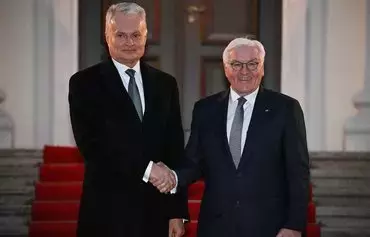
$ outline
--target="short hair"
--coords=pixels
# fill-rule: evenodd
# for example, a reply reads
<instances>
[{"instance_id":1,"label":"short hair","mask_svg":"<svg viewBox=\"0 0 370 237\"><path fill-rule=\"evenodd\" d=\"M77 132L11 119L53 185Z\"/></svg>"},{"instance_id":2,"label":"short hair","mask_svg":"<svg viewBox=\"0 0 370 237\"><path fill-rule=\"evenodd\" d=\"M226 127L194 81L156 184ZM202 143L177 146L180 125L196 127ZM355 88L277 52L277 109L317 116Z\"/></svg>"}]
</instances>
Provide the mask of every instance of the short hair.
<instances>
[{"instance_id":1,"label":"short hair","mask_svg":"<svg viewBox=\"0 0 370 237\"><path fill-rule=\"evenodd\" d=\"M114 18L116 13L119 12L126 14L136 14L140 16L145 22L146 20L146 13L144 8L139 5L135 3L129 2L121 2L123 3L119 3L111 5L108 9L106 14L105 25L105 33L107 33L109 25L110 25Z\"/></svg>"},{"instance_id":2,"label":"short hair","mask_svg":"<svg viewBox=\"0 0 370 237\"><path fill-rule=\"evenodd\" d=\"M225 64L228 60L230 51L241 46L248 46L257 48L262 59L263 62L266 54L264 47L260 41L249 39L248 37L244 37L240 38L236 38L230 42L224 50L223 53L223 61Z\"/></svg>"}]
</instances>

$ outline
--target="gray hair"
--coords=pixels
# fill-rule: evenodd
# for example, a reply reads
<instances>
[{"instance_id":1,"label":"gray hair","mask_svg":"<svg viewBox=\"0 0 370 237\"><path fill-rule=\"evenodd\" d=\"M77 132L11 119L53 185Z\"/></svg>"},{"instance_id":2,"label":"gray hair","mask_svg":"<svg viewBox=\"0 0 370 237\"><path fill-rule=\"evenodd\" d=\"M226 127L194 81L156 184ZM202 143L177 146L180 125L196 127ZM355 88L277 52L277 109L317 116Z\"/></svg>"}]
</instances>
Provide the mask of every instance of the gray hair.
<instances>
[{"instance_id":1,"label":"gray hair","mask_svg":"<svg viewBox=\"0 0 370 237\"><path fill-rule=\"evenodd\" d=\"M106 15L105 28L105 33L107 33L109 25L114 21L115 14L118 12L124 13L125 15L128 14L136 14L140 16L145 22L146 20L146 13L143 7L135 3L129 2L123 2L111 5L107 11Z\"/></svg>"},{"instance_id":2,"label":"gray hair","mask_svg":"<svg viewBox=\"0 0 370 237\"><path fill-rule=\"evenodd\" d=\"M264 63L265 53L266 55L264 47L259 41L250 39L246 37L244 38L236 38L230 42L223 52L223 61L224 63L228 62L229 58L229 52L234 49L243 45L257 48L259 52L259 54L262 60Z\"/></svg>"}]
</instances>

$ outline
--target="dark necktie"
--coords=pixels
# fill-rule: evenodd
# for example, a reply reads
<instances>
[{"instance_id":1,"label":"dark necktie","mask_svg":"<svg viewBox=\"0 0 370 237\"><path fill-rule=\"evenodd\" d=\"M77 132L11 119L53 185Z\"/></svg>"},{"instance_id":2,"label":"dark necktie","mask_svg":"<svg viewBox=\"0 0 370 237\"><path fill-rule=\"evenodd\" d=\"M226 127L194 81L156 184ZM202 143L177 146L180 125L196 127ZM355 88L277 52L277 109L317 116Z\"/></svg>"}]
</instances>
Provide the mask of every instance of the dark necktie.
<instances>
[{"instance_id":1,"label":"dark necktie","mask_svg":"<svg viewBox=\"0 0 370 237\"><path fill-rule=\"evenodd\" d=\"M242 131L244 116L244 111L243 106L246 101L245 97L240 97L238 100L238 104L235 113L233 121L231 128L229 141L229 145L233 160L236 167L237 168L239 164L241 157L241 143Z\"/></svg>"},{"instance_id":2,"label":"dark necktie","mask_svg":"<svg viewBox=\"0 0 370 237\"><path fill-rule=\"evenodd\" d=\"M130 78L128 88L128 93L135 107L137 112L140 119L141 121L143 116L142 107L139 91L136 83L134 75L135 75L135 70L131 69L127 69L126 72L126 74L128 74Z\"/></svg>"}]
</instances>

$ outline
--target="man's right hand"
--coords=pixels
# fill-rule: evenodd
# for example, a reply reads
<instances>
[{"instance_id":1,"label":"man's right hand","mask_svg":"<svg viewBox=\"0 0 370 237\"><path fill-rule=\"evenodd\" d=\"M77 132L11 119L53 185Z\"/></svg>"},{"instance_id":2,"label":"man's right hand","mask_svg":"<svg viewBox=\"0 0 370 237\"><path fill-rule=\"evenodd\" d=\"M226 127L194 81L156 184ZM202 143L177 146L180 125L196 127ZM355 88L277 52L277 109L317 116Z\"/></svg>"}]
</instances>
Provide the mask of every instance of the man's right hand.
<instances>
[{"instance_id":1,"label":"man's right hand","mask_svg":"<svg viewBox=\"0 0 370 237\"><path fill-rule=\"evenodd\" d=\"M169 169L166 165L161 162L157 163L153 163L153 164L150 175L149 181L162 193L167 193L171 190L176 186L176 179L174 174L171 169Z\"/></svg>"}]
</instances>

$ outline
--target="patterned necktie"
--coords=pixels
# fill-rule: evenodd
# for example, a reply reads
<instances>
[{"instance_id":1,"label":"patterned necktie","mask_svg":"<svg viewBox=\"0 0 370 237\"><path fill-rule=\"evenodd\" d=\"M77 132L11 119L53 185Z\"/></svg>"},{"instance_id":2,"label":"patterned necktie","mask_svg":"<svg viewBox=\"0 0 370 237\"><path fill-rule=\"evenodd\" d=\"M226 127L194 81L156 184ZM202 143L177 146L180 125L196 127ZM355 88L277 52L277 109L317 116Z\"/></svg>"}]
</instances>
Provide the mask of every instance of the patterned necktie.
<instances>
[{"instance_id":1,"label":"patterned necktie","mask_svg":"<svg viewBox=\"0 0 370 237\"><path fill-rule=\"evenodd\" d=\"M130 78L128 88L128 93L135 107L137 112L140 119L141 121L143 117L142 106L139 91L136 83L134 75L135 75L135 70L131 69L127 69L126 72L126 74L128 74Z\"/></svg>"},{"instance_id":2,"label":"patterned necktie","mask_svg":"<svg viewBox=\"0 0 370 237\"><path fill-rule=\"evenodd\" d=\"M235 113L230 133L229 144L230 149L235 166L238 167L241 157L241 145L242 129L244 117L244 111L243 106L246 101L245 97L240 97L238 100L238 104Z\"/></svg>"}]
</instances>

